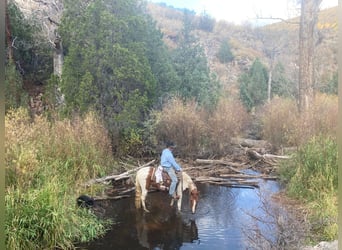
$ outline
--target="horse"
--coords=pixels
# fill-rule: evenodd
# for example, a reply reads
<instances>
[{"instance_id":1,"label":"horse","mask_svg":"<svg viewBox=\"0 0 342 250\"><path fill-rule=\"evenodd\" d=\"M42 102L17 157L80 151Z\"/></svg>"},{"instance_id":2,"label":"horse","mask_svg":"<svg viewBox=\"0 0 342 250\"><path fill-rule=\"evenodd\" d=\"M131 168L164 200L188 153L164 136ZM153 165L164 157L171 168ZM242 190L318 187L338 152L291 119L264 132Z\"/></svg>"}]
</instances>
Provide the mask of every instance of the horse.
<instances>
[{"instance_id":1,"label":"horse","mask_svg":"<svg viewBox=\"0 0 342 250\"><path fill-rule=\"evenodd\" d=\"M193 215L195 212L199 197L199 192L195 184L187 173L181 170L181 175L180 179L177 184L176 193L179 197L177 201L177 206L179 213L181 210L182 198L182 194L187 188L189 191L190 201L190 205ZM145 167L138 170L136 174L135 191L135 205L138 210L142 207L145 212L150 212L146 207L145 201L148 192L148 188L146 183L151 176L150 175L151 167ZM174 205L175 200L176 199L172 198L170 206Z\"/></svg>"}]
</instances>

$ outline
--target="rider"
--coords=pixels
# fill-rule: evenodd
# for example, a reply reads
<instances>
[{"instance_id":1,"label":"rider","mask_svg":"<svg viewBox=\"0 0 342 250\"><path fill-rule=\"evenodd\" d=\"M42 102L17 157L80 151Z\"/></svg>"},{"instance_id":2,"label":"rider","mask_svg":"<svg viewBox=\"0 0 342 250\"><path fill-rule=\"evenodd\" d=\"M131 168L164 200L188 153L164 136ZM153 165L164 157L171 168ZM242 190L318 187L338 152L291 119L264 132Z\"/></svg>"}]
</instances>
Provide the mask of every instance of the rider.
<instances>
[{"instance_id":1,"label":"rider","mask_svg":"<svg viewBox=\"0 0 342 250\"><path fill-rule=\"evenodd\" d=\"M169 191L169 195L173 198L175 199L179 199L179 197L175 192L176 186L178 182L178 180L175 171L179 172L183 170L182 169L175 159L172 152L176 146L173 142L169 141L166 144L166 148L162 151L161 158L161 165L163 168L169 175L171 179L171 183Z\"/></svg>"}]
</instances>

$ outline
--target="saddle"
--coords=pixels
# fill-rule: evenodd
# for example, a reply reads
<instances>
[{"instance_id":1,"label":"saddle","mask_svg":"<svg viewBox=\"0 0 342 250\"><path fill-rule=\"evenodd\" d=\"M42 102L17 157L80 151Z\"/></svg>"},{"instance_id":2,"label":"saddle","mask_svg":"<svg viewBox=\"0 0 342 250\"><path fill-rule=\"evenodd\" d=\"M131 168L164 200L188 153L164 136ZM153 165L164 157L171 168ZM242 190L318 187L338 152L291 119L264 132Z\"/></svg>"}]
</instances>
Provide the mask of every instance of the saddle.
<instances>
[{"instance_id":1,"label":"saddle","mask_svg":"<svg viewBox=\"0 0 342 250\"><path fill-rule=\"evenodd\" d=\"M163 170L161 170L161 181L159 176L159 178L157 178L156 173L158 170L159 172L158 167L150 167L149 173L146 180L146 190L155 189L162 191L168 191L171 184L171 179L167 172Z\"/></svg>"}]
</instances>

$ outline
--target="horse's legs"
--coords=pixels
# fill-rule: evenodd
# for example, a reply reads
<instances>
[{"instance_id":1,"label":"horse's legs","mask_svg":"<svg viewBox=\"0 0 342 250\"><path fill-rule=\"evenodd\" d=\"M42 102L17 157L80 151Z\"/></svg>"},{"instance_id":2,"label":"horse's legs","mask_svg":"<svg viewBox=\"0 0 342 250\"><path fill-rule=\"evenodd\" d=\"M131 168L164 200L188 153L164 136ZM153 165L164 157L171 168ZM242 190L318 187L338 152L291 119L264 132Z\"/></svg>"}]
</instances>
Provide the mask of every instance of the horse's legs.
<instances>
[{"instance_id":1,"label":"horse's legs","mask_svg":"<svg viewBox=\"0 0 342 250\"><path fill-rule=\"evenodd\" d=\"M180 212L181 210L182 197L182 193L180 193L179 196L180 196L177 202L178 211Z\"/></svg>"},{"instance_id":2,"label":"horse's legs","mask_svg":"<svg viewBox=\"0 0 342 250\"><path fill-rule=\"evenodd\" d=\"M174 204L174 198L171 198L170 206L172 207Z\"/></svg>"},{"instance_id":3,"label":"horse's legs","mask_svg":"<svg viewBox=\"0 0 342 250\"><path fill-rule=\"evenodd\" d=\"M180 213L181 209L182 197L182 194L178 195L180 196L178 200L177 201L177 208ZM174 204L175 200L176 199L172 198L170 204L171 208Z\"/></svg>"},{"instance_id":4,"label":"horse's legs","mask_svg":"<svg viewBox=\"0 0 342 250\"><path fill-rule=\"evenodd\" d=\"M146 207L145 200L147 195L147 191L148 190L144 189L143 188L141 196L141 200L142 206L145 212L150 212Z\"/></svg>"}]
</instances>

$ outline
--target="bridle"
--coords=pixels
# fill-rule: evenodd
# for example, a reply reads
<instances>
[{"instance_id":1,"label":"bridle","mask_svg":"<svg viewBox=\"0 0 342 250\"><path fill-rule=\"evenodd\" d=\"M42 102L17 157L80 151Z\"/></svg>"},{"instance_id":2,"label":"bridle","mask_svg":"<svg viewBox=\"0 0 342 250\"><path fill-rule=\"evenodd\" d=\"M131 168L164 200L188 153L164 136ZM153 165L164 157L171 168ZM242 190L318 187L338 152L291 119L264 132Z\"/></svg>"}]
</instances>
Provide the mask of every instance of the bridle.
<instances>
[{"instance_id":1,"label":"bridle","mask_svg":"<svg viewBox=\"0 0 342 250\"><path fill-rule=\"evenodd\" d=\"M199 198L199 196L198 198L199 193L196 186L193 186L195 187L190 190L189 188L190 203L191 207L193 205L193 201L196 201L197 204Z\"/></svg>"}]
</instances>

